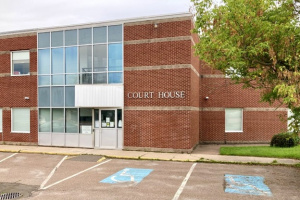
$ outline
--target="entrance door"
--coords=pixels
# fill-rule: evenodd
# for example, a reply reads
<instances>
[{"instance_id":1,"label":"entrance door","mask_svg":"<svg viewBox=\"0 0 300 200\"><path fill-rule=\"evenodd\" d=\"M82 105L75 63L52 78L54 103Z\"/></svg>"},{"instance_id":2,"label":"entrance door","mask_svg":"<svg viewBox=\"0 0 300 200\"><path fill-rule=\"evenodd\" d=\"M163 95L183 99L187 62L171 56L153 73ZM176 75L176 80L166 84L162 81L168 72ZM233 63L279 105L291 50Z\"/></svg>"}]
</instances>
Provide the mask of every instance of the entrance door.
<instances>
[{"instance_id":1,"label":"entrance door","mask_svg":"<svg viewBox=\"0 0 300 200\"><path fill-rule=\"evenodd\" d=\"M122 148L123 146L123 140L122 121L122 113L121 116L120 116L119 112L123 113L121 109L95 109L94 111L94 115L95 141L95 147L107 149L113 149Z\"/></svg>"}]
</instances>

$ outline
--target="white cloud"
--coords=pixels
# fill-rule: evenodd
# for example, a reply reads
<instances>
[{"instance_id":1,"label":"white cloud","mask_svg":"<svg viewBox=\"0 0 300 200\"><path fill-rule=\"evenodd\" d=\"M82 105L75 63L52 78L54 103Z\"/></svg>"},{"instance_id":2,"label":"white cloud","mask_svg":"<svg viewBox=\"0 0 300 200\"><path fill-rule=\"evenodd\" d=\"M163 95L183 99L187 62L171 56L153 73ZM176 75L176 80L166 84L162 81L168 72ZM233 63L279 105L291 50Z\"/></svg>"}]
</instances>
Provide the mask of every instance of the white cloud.
<instances>
[{"instance_id":1,"label":"white cloud","mask_svg":"<svg viewBox=\"0 0 300 200\"><path fill-rule=\"evenodd\" d=\"M159 15L184 12L188 12L190 3L190 0L1 0L0 15L0 32L27 29L56 26L86 23L137 17Z\"/></svg>"}]
</instances>

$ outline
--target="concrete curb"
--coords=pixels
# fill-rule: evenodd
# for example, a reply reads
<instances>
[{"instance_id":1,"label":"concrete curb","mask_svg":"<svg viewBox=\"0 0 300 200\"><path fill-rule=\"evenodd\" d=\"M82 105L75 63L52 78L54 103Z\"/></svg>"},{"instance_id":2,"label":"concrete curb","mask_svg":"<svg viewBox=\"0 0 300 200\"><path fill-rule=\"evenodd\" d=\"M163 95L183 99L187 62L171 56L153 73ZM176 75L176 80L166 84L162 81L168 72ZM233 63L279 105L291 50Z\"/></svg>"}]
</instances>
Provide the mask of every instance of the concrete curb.
<instances>
[{"instance_id":1,"label":"concrete curb","mask_svg":"<svg viewBox=\"0 0 300 200\"><path fill-rule=\"evenodd\" d=\"M297 163L289 163L280 162L280 158L272 158L275 159L271 162L267 162L249 161L246 162L242 161L228 161L211 159L202 157L198 159L177 159L172 158L168 159L151 157L142 157L146 155L138 156L125 156L109 155L94 153L77 153L55 152L41 151L19 150L14 150L0 149L0 152L9 153L21 153L38 154L53 155L70 156L91 155L103 156L104 159L108 158L115 159L141 160L169 161L178 162L189 162L208 163L229 164L251 165L264 165L281 166L285 166L300 167L300 159L299 162ZM288 159L291 160L295 160L295 162L299 160L293 159ZM206 157L208 156L210 155L206 155ZM101 162L101 160L97 162Z\"/></svg>"}]
</instances>

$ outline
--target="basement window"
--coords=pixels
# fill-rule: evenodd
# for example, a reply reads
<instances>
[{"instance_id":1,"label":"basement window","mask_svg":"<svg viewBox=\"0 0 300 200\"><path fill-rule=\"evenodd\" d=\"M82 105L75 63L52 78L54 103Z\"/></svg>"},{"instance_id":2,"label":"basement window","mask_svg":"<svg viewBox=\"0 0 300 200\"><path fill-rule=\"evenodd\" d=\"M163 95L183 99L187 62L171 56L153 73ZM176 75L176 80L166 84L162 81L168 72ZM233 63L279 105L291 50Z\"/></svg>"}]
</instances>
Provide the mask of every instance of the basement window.
<instances>
[{"instance_id":1,"label":"basement window","mask_svg":"<svg viewBox=\"0 0 300 200\"><path fill-rule=\"evenodd\" d=\"M12 66L11 75L14 76L18 76L29 75L30 71L29 72L30 55L29 51L14 51L16 52L11 52L11 60Z\"/></svg>"}]
</instances>

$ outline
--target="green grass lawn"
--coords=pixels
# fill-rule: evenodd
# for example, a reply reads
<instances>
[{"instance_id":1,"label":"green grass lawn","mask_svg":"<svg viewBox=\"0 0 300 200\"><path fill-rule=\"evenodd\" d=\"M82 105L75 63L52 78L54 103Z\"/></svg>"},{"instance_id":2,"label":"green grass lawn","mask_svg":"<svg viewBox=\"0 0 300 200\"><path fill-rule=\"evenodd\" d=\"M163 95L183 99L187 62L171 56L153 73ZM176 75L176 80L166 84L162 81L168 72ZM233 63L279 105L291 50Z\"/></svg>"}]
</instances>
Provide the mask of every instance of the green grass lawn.
<instances>
[{"instance_id":1,"label":"green grass lawn","mask_svg":"<svg viewBox=\"0 0 300 200\"><path fill-rule=\"evenodd\" d=\"M265 146L251 146L231 147L221 147L220 150L220 154L223 155L228 155L245 156L264 157L285 158L299 159L300 161L300 145L298 145L298 146L290 148L284 148Z\"/></svg>"}]
</instances>

